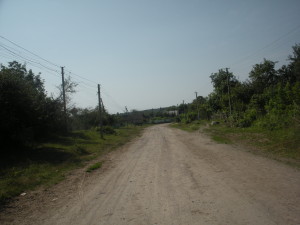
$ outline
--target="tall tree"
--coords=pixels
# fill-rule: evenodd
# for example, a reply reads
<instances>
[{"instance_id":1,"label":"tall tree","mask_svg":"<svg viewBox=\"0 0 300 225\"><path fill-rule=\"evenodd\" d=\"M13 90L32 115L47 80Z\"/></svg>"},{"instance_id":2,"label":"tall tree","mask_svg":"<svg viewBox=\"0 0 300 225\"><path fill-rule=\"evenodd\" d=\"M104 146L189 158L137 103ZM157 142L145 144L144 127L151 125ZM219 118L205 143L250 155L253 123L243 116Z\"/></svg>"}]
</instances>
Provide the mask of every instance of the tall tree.
<instances>
[{"instance_id":1,"label":"tall tree","mask_svg":"<svg viewBox=\"0 0 300 225\"><path fill-rule=\"evenodd\" d=\"M26 66L15 61L10 63L9 63L7 67L2 65L0 72L0 142L4 145L10 146L10 145L31 143L46 135L48 133L54 130L59 131L60 127L60 118L61 105L56 101L46 95L43 82L40 77L40 75L34 75L31 70L27 71Z\"/></svg>"},{"instance_id":2,"label":"tall tree","mask_svg":"<svg viewBox=\"0 0 300 225\"><path fill-rule=\"evenodd\" d=\"M266 87L267 88L276 85L278 78L277 71L275 70L275 66L276 62L264 59L262 63L254 65L250 73L249 72L249 77L253 88L257 94L262 94Z\"/></svg>"}]
</instances>

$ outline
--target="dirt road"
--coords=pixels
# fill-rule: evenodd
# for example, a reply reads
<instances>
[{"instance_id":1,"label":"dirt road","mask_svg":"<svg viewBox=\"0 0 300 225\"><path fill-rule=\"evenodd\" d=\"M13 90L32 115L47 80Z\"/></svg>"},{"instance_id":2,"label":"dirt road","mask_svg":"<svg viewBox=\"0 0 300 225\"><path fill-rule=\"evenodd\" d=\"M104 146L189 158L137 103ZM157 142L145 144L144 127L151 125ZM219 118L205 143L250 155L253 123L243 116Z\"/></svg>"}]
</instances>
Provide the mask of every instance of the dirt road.
<instances>
[{"instance_id":1,"label":"dirt road","mask_svg":"<svg viewBox=\"0 0 300 225\"><path fill-rule=\"evenodd\" d=\"M171 128L166 125L160 125L147 128L143 135L122 149L111 155L107 168L94 173L88 177L83 172L72 191L59 196L58 200L29 210L30 206L25 207L25 212L19 212L15 217L9 221L3 217L4 224L65 224L80 225L87 224L120 225L124 224L145 225L155 224L166 225L203 225L207 224L212 225L218 224L223 225L251 225L300 224L300 171L275 161L252 154L233 146L214 143L204 135L199 133L187 133L183 131Z\"/></svg>"}]
</instances>

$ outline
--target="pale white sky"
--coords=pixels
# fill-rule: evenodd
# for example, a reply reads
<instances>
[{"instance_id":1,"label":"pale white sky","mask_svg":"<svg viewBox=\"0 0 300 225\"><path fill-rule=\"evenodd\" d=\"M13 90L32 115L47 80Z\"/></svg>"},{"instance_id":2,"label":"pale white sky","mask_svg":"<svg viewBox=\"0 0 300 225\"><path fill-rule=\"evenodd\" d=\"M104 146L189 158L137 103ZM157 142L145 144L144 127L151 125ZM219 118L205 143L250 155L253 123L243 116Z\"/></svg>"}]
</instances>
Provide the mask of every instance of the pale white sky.
<instances>
[{"instance_id":1,"label":"pale white sky","mask_svg":"<svg viewBox=\"0 0 300 225\"><path fill-rule=\"evenodd\" d=\"M80 76L71 75L78 84L78 93L73 97L76 105L82 107L95 107L97 103L97 82L103 86L103 102L111 113L122 112L127 105L128 109L145 109L163 107L192 101L196 90L199 95L206 96L212 91L209 75L227 66L241 80L245 80L253 65L260 62L265 58L280 62L279 65L286 64L287 55L291 54L291 47L296 43L300 43L300 0L253 0L249 1L233 0L116 0L0 0L0 35L12 41L46 59ZM61 83L60 68L33 56L5 40L0 38L0 62L4 64L15 59L22 63L27 62L27 67L42 73L48 93L57 92L55 87ZM54 72L31 62L28 59L38 62L58 72ZM5 47L27 59L14 56L1 45Z\"/></svg>"}]
</instances>

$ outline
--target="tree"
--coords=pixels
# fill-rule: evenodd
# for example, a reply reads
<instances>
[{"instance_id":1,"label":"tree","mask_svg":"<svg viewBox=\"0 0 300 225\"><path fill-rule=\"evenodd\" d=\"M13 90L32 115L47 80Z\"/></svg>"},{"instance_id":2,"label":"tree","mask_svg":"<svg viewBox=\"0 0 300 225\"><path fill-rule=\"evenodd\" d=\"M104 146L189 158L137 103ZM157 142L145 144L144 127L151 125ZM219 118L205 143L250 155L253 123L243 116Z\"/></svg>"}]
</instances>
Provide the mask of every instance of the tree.
<instances>
[{"instance_id":1,"label":"tree","mask_svg":"<svg viewBox=\"0 0 300 225\"><path fill-rule=\"evenodd\" d=\"M218 73L212 73L210 77L212 81L214 89L214 105L217 106L218 104L220 110L224 115L225 117L229 117L229 115L232 110L232 95L231 93L234 88L239 84L239 82L233 74L222 69L220 69Z\"/></svg>"},{"instance_id":2,"label":"tree","mask_svg":"<svg viewBox=\"0 0 300 225\"><path fill-rule=\"evenodd\" d=\"M291 48L293 48L293 55L291 55L287 58L291 61L291 64L289 65L293 75L291 81L291 82L295 83L296 82L300 82L300 44L297 44Z\"/></svg>"},{"instance_id":3,"label":"tree","mask_svg":"<svg viewBox=\"0 0 300 225\"><path fill-rule=\"evenodd\" d=\"M265 88L271 87L277 84L278 80L278 77L277 72L275 69L275 64L278 62L274 62L269 60L264 59L262 63L254 65L250 73L249 72L249 76L253 89L256 94L260 94L264 92Z\"/></svg>"},{"instance_id":4,"label":"tree","mask_svg":"<svg viewBox=\"0 0 300 225\"><path fill-rule=\"evenodd\" d=\"M47 97L44 87L43 81L41 80L40 75L34 75L31 70L27 71L26 66L15 61L8 64L8 67L1 65L0 76L0 141L3 146L7 146L24 145L32 143L44 137L52 131L59 132L61 127L61 104L53 98Z\"/></svg>"},{"instance_id":5,"label":"tree","mask_svg":"<svg viewBox=\"0 0 300 225\"><path fill-rule=\"evenodd\" d=\"M72 80L70 76L69 76L65 79L64 83L65 89L65 96L67 108L67 111L70 111L73 107L74 109L74 104L71 104L71 95L75 93L76 93L76 88L78 85L77 83ZM63 102L63 92L62 85L57 86L57 88L59 90L59 94L57 98L62 102Z\"/></svg>"}]
</instances>

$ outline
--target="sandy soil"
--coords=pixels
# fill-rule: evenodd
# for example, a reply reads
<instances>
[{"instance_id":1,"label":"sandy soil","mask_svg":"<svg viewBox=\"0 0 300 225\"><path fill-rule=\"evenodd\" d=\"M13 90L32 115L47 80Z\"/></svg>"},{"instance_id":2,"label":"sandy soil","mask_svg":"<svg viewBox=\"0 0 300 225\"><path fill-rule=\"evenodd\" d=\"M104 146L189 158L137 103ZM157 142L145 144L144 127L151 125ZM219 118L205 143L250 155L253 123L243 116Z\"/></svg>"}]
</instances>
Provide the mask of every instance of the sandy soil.
<instances>
[{"instance_id":1,"label":"sandy soil","mask_svg":"<svg viewBox=\"0 0 300 225\"><path fill-rule=\"evenodd\" d=\"M106 156L103 168L90 174L86 173L84 169L75 171L64 181L47 190L42 189L19 197L4 210L0 214L0 224L42 224L49 225L65 224L76 225L91 224L116 225L129 224L142 225L146 224L175 225L209 224L232 225L244 225L300 224L300 171L273 160L254 155L236 146L217 144L201 133L187 133L183 131L171 128L166 125L160 125L147 128L142 136L118 150Z\"/></svg>"}]
</instances>

